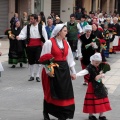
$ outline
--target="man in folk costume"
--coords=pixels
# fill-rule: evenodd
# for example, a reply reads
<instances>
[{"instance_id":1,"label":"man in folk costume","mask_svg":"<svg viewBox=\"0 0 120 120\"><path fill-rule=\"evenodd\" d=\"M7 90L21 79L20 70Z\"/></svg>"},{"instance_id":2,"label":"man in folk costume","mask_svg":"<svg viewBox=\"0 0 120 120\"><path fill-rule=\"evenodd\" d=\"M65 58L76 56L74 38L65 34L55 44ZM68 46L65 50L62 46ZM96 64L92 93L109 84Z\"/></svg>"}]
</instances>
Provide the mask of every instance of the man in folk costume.
<instances>
[{"instance_id":1,"label":"man in folk costume","mask_svg":"<svg viewBox=\"0 0 120 120\"><path fill-rule=\"evenodd\" d=\"M90 58L96 51L99 47L96 43L93 43L93 39L96 37L92 34L92 26L91 25L87 25L85 28L85 34L84 34L80 36L81 46L81 56L80 54L81 58L80 60L82 68L83 69L85 69L87 66L88 65L90 64ZM83 85L87 85L89 77L89 75L85 75L84 77L84 81ZM87 45L90 44L90 47L86 48L86 44Z\"/></svg>"},{"instance_id":2,"label":"man in folk costume","mask_svg":"<svg viewBox=\"0 0 120 120\"><path fill-rule=\"evenodd\" d=\"M116 51L120 51L119 41L120 31L120 25L118 23L118 19L119 18L115 17L113 19L113 24L111 25L112 29L114 26L116 29L116 31L117 35L116 33L115 38L113 42L113 52L116 53Z\"/></svg>"},{"instance_id":3,"label":"man in folk costume","mask_svg":"<svg viewBox=\"0 0 120 120\"><path fill-rule=\"evenodd\" d=\"M67 36L67 40L71 48L73 53L73 57L75 57L76 52L77 48L78 38L78 31L81 35L82 31L82 29L80 25L80 24L75 21L75 16L76 15L72 14L70 16L70 21L64 24L68 25L67 26L68 32Z\"/></svg>"},{"instance_id":4,"label":"man in folk costume","mask_svg":"<svg viewBox=\"0 0 120 120\"><path fill-rule=\"evenodd\" d=\"M24 27L19 35L18 37L17 35L17 39L19 40L23 40L27 39L27 46L26 51L27 49L27 55L29 64L30 72L30 79L27 81L33 81L34 79L34 75L36 69L36 81L39 82L40 82L40 77L39 79L40 71L40 67L39 60L38 62L42 49L43 41L44 43L47 39L48 40L47 34L45 28L45 27L40 24L38 24L38 16L36 14L32 14L30 17L30 23L29 27L28 25Z\"/></svg>"},{"instance_id":5,"label":"man in folk costume","mask_svg":"<svg viewBox=\"0 0 120 120\"><path fill-rule=\"evenodd\" d=\"M51 36L50 40L46 41L43 47L40 59L40 63L44 65L44 67L42 71L42 82L44 94L44 111L43 109L44 120L50 120L48 113L58 118L58 120L65 120L69 118L69 119L73 119L75 108L74 100L74 96L71 78L74 80L75 78L76 80L76 74L75 67L74 69L75 64L72 53L71 48L68 43L65 39L65 37L67 33L67 27L63 24L60 24L56 25L52 33L52 38ZM55 66L54 69L54 73L49 72L52 70L53 70L52 67ZM52 60L50 59L54 59L53 63L50 62L48 62ZM47 65L50 66L51 69L46 69L48 68ZM70 74L71 71L71 76Z\"/></svg>"}]
</instances>

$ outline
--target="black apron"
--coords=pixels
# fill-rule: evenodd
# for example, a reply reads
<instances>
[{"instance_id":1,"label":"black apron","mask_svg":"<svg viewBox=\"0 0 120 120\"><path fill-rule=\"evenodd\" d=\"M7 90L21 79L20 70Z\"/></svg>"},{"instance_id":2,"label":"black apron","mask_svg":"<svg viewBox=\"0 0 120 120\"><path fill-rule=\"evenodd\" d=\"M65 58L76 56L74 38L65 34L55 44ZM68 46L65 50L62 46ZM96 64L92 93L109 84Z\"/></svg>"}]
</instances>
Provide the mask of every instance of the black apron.
<instances>
[{"instance_id":1,"label":"black apron","mask_svg":"<svg viewBox=\"0 0 120 120\"><path fill-rule=\"evenodd\" d=\"M69 67L67 61L64 61L60 62L62 61L58 62L58 61L54 63L56 63L60 66L58 67L56 67L54 68L55 72L54 76L56 77L50 77L50 85L51 97L54 99L61 99L61 100L74 98L72 83L70 75Z\"/></svg>"}]
</instances>

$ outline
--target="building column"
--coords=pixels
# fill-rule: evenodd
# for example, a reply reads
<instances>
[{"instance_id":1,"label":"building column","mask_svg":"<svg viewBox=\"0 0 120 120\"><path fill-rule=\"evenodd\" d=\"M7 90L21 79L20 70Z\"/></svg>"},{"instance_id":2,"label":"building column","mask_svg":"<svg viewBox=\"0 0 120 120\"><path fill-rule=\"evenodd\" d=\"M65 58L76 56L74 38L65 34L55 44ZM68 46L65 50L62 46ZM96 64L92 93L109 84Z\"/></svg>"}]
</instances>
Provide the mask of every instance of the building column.
<instances>
[{"instance_id":1,"label":"building column","mask_svg":"<svg viewBox=\"0 0 120 120\"><path fill-rule=\"evenodd\" d=\"M109 10L110 6L110 0L107 0L107 13L109 13L109 12L110 8Z\"/></svg>"},{"instance_id":2,"label":"building column","mask_svg":"<svg viewBox=\"0 0 120 120\"><path fill-rule=\"evenodd\" d=\"M34 0L31 0L31 13L34 14Z\"/></svg>"},{"instance_id":3,"label":"building column","mask_svg":"<svg viewBox=\"0 0 120 120\"><path fill-rule=\"evenodd\" d=\"M99 3L98 2L100 1L96 0L96 10L98 10L98 5Z\"/></svg>"},{"instance_id":4,"label":"building column","mask_svg":"<svg viewBox=\"0 0 120 120\"><path fill-rule=\"evenodd\" d=\"M15 0L9 0L9 7L8 20L8 26L10 26L10 22L9 22L12 17L14 16L15 10Z\"/></svg>"}]
</instances>

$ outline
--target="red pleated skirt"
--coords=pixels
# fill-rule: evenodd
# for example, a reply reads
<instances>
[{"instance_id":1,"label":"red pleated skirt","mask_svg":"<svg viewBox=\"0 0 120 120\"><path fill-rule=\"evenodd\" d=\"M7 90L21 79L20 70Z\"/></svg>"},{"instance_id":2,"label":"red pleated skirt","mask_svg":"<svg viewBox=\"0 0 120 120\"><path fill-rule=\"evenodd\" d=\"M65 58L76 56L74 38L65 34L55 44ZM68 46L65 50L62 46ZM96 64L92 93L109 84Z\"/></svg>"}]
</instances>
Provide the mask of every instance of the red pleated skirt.
<instances>
[{"instance_id":1,"label":"red pleated skirt","mask_svg":"<svg viewBox=\"0 0 120 120\"><path fill-rule=\"evenodd\" d=\"M114 52L119 51L120 51L120 40L119 38L119 42L118 46L113 46L113 50Z\"/></svg>"},{"instance_id":2,"label":"red pleated skirt","mask_svg":"<svg viewBox=\"0 0 120 120\"><path fill-rule=\"evenodd\" d=\"M111 110L111 109L108 97L100 99L96 98L96 95L95 97L93 87L91 81L88 85L88 86L85 98L84 102L83 111L85 113L100 113L105 112Z\"/></svg>"}]
</instances>

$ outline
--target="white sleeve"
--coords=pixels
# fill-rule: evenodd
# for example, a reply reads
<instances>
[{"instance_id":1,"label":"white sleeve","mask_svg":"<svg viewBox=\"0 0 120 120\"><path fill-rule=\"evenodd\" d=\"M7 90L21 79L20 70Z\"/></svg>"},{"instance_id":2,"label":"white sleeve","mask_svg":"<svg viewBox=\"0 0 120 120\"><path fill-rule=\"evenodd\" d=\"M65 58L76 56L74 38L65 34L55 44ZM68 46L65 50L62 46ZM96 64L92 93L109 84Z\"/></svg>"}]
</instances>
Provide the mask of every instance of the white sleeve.
<instances>
[{"instance_id":1,"label":"white sleeve","mask_svg":"<svg viewBox=\"0 0 120 120\"><path fill-rule=\"evenodd\" d=\"M67 26L67 22L63 23Z\"/></svg>"},{"instance_id":2,"label":"white sleeve","mask_svg":"<svg viewBox=\"0 0 120 120\"><path fill-rule=\"evenodd\" d=\"M76 74L76 71L74 66L70 68L70 69L72 73L72 74Z\"/></svg>"},{"instance_id":3,"label":"white sleeve","mask_svg":"<svg viewBox=\"0 0 120 120\"><path fill-rule=\"evenodd\" d=\"M42 28L42 34L46 42L48 40L48 36L45 28L45 25L43 25Z\"/></svg>"},{"instance_id":4,"label":"white sleeve","mask_svg":"<svg viewBox=\"0 0 120 120\"><path fill-rule=\"evenodd\" d=\"M19 37L21 40L25 40L27 37L27 25L24 27L23 28L20 33L19 36Z\"/></svg>"},{"instance_id":5,"label":"white sleeve","mask_svg":"<svg viewBox=\"0 0 120 120\"><path fill-rule=\"evenodd\" d=\"M78 32L80 33L84 32L83 31L81 27L78 22L77 26Z\"/></svg>"},{"instance_id":6,"label":"white sleeve","mask_svg":"<svg viewBox=\"0 0 120 120\"><path fill-rule=\"evenodd\" d=\"M83 76L88 74L89 73L88 70L85 69L81 71L76 74L77 77Z\"/></svg>"},{"instance_id":7,"label":"white sleeve","mask_svg":"<svg viewBox=\"0 0 120 120\"><path fill-rule=\"evenodd\" d=\"M82 58L81 47L81 42L79 38L78 40L78 45L77 46L78 50L78 54L79 58Z\"/></svg>"},{"instance_id":8,"label":"white sleeve","mask_svg":"<svg viewBox=\"0 0 120 120\"><path fill-rule=\"evenodd\" d=\"M52 42L49 40L47 40L44 44L42 48L41 56L48 53L51 53Z\"/></svg>"},{"instance_id":9,"label":"white sleeve","mask_svg":"<svg viewBox=\"0 0 120 120\"><path fill-rule=\"evenodd\" d=\"M68 42L67 41L68 47L69 45L67 58L68 65L70 68L74 66L75 66L75 64L73 56L71 49L71 47L70 47Z\"/></svg>"},{"instance_id":10,"label":"white sleeve","mask_svg":"<svg viewBox=\"0 0 120 120\"><path fill-rule=\"evenodd\" d=\"M51 53L51 50L52 44L50 40L47 40L44 44L42 48L41 56L48 53ZM47 73L51 72L45 67L45 65L42 66L45 68L46 72Z\"/></svg>"}]
</instances>

